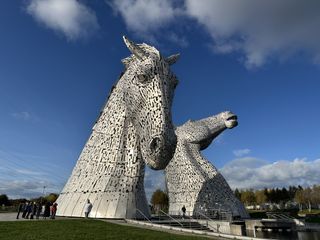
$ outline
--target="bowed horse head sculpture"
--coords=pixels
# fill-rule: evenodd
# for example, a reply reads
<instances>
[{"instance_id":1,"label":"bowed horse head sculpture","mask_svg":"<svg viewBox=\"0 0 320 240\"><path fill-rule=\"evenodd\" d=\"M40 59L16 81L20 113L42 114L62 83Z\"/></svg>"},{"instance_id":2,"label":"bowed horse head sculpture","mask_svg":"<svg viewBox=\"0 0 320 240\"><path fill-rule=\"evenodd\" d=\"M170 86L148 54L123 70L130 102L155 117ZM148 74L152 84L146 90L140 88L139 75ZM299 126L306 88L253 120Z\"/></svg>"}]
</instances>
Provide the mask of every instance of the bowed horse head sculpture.
<instances>
[{"instance_id":1,"label":"bowed horse head sculpture","mask_svg":"<svg viewBox=\"0 0 320 240\"><path fill-rule=\"evenodd\" d=\"M135 44L124 36L124 42L133 55L122 60L126 68L126 70L119 83L123 82L124 96L128 116L131 120L136 129L136 133L139 139L139 145L142 157L148 166L155 170L164 169L174 154L176 143L176 137L171 117L171 107L173 98L174 90L178 82L177 78L170 70L170 65L177 61L179 54L173 55L167 58L162 57L157 49L146 44Z\"/></svg>"},{"instance_id":2,"label":"bowed horse head sculpture","mask_svg":"<svg viewBox=\"0 0 320 240\"><path fill-rule=\"evenodd\" d=\"M221 121L224 122L226 128L231 129L237 126L238 124L237 118L238 119L236 115L229 111L225 111L227 112L223 112L217 115L217 118L221 118Z\"/></svg>"},{"instance_id":3,"label":"bowed horse head sculpture","mask_svg":"<svg viewBox=\"0 0 320 240\"><path fill-rule=\"evenodd\" d=\"M176 131L179 136L187 141L191 143L197 144L200 146L200 150L203 150L207 148L215 138L228 128L229 129L236 127L238 125L237 116L229 111L225 111L213 116L196 121L190 120L183 125L183 127L178 127Z\"/></svg>"},{"instance_id":4,"label":"bowed horse head sculpture","mask_svg":"<svg viewBox=\"0 0 320 240\"><path fill-rule=\"evenodd\" d=\"M177 127L176 131L177 139L177 147L173 158L165 169L169 199L169 212L178 212L183 204L190 211L197 215L200 213L208 215L212 214L212 211L220 211L221 210L231 212L233 216L237 216L243 218L248 218L249 216L243 204L234 196L233 192L225 179L215 166L202 155L201 151L207 148L217 136L227 129L230 129L238 125L237 116L231 112L227 111L196 121L189 121L182 125Z\"/></svg>"}]
</instances>

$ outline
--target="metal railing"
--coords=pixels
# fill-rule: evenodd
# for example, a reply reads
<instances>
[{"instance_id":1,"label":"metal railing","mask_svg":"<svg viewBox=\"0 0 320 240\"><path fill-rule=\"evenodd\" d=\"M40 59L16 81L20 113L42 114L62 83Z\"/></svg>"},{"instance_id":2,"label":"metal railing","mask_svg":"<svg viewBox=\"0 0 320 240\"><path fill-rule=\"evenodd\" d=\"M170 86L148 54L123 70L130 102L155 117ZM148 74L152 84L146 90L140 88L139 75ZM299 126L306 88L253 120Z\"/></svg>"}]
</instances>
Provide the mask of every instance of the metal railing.
<instances>
[{"instance_id":1,"label":"metal railing","mask_svg":"<svg viewBox=\"0 0 320 240\"><path fill-rule=\"evenodd\" d=\"M201 211L197 210L191 211L187 211L185 212L185 216L192 217L198 219L201 217L199 216L205 216L211 219L212 220L227 220L231 221L233 218L233 216L232 211L227 210L215 209L208 209ZM182 217L183 215L182 211L171 211L168 213L172 216L177 216Z\"/></svg>"},{"instance_id":2,"label":"metal railing","mask_svg":"<svg viewBox=\"0 0 320 240\"><path fill-rule=\"evenodd\" d=\"M177 223L182 227L183 227L183 224L181 223L177 220L168 214L161 210L158 211L160 212L171 219Z\"/></svg>"},{"instance_id":3,"label":"metal railing","mask_svg":"<svg viewBox=\"0 0 320 240\"><path fill-rule=\"evenodd\" d=\"M211 218L203 213L199 211L191 211L185 212L184 218L180 211L176 211L176 214L169 214L161 210L158 211L158 215L153 217L151 219L144 214L141 210L137 209L136 210L137 214L136 215L136 220L138 220L138 215L140 215L146 220L150 223L157 224L162 224L172 226L177 226L184 228L204 230L211 230L215 232L219 233L219 224L217 224L217 227L213 222L216 220ZM179 217L180 221L175 218Z\"/></svg>"},{"instance_id":4,"label":"metal railing","mask_svg":"<svg viewBox=\"0 0 320 240\"><path fill-rule=\"evenodd\" d=\"M138 211L145 219L151 223L153 222L140 210L136 208L136 212ZM137 221L137 216L136 219ZM137 215L138 214L136 214L136 215Z\"/></svg>"},{"instance_id":5,"label":"metal railing","mask_svg":"<svg viewBox=\"0 0 320 240\"><path fill-rule=\"evenodd\" d=\"M194 211L195 213L205 218L206 220L206 225L208 229L209 227L210 229L213 228L213 231L217 232L218 234L219 232L219 228L217 227L216 229L214 226L210 225L210 227L209 226L208 221L215 221L204 214L200 212L196 211Z\"/></svg>"}]
</instances>

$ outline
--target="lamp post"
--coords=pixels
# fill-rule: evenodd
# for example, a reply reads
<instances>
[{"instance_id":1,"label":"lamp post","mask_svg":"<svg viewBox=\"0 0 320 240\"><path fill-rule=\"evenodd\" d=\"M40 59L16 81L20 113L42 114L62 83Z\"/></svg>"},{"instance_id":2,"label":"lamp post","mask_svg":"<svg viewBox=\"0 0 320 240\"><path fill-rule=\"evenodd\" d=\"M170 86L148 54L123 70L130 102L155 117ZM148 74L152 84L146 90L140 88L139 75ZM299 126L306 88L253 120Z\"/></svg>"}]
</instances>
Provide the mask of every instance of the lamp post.
<instances>
[{"instance_id":1,"label":"lamp post","mask_svg":"<svg viewBox=\"0 0 320 240\"><path fill-rule=\"evenodd\" d=\"M45 190L46 186L43 186L43 192L41 198L41 205L42 205L45 192Z\"/></svg>"}]
</instances>

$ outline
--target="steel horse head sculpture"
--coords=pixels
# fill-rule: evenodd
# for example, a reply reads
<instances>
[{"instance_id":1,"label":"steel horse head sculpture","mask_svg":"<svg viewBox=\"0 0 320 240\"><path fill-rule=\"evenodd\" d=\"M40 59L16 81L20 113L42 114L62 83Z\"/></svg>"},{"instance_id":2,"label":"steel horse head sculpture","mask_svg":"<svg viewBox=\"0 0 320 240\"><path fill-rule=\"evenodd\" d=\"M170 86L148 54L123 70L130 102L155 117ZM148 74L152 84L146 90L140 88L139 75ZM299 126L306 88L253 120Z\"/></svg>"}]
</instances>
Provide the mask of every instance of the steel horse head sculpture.
<instances>
[{"instance_id":1,"label":"steel horse head sculpture","mask_svg":"<svg viewBox=\"0 0 320 240\"><path fill-rule=\"evenodd\" d=\"M175 76L170 70L170 65L176 62L179 55L174 55L165 59L154 47L144 44L136 44L124 37L124 42L133 55L122 60L125 66L125 70L116 84L112 89L108 99L102 110L100 115L69 179L57 201L59 205L57 215L66 216L84 216L83 208L88 198L94 204L90 216L98 218L134 218L150 215L144 189L144 178L145 164L154 169L164 169L174 154L176 143L176 137L171 118L171 107L175 88L177 81Z\"/></svg>"},{"instance_id":2,"label":"steel horse head sculpture","mask_svg":"<svg viewBox=\"0 0 320 240\"><path fill-rule=\"evenodd\" d=\"M204 158L200 151L205 149L211 144L213 140L225 130L230 129L238 125L237 116L231 112L227 111L213 116L196 121L189 121L177 128L176 133L178 141L175 153L173 158L165 169L167 186L169 195L169 212L176 215L184 204L188 211L193 215L204 214L208 217L217 211L224 211L230 213L230 216L245 218L249 217L243 205L234 195L226 180L211 162Z\"/></svg>"}]
</instances>

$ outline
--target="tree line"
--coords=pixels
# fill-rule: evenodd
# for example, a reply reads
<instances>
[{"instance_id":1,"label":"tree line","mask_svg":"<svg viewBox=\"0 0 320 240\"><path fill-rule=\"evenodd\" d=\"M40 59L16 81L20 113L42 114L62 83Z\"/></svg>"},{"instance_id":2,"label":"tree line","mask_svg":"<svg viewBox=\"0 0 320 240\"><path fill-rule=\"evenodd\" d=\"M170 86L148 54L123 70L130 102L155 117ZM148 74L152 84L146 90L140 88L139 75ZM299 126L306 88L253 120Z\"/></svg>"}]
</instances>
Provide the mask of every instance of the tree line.
<instances>
[{"instance_id":1,"label":"tree line","mask_svg":"<svg viewBox=\"0 0 320 240\"><path fill-rule=\"evenodd\" d=\"M296 206L297 204L300 209L307 208L311 211L311 208L316 208L320 209L320 185L315 185L313 186L304 188L300 186L290 186L287 188L272 188L259 190L247 189L243 190L235 189L234 193L237 198L246 206L251 206L271 204L278 204L287 205L291 202L291 206Z\"/></svg>"},{"instance_id":2,"label":"tree line","mask_svg":"<svg viewBox=\"0 0 320 240\"><path fill-rule=\"evenodd\" d=\"M58 197L58 194L52 193L49 194L43 197L32 198L28 200L24 198L16 199L11 199L5 194L1 194L0 197L0 206L16 206L20 204L18 203L25 202L39 202L43 203L50 202L55 202Z\"/></svg>"}]
</instances>

